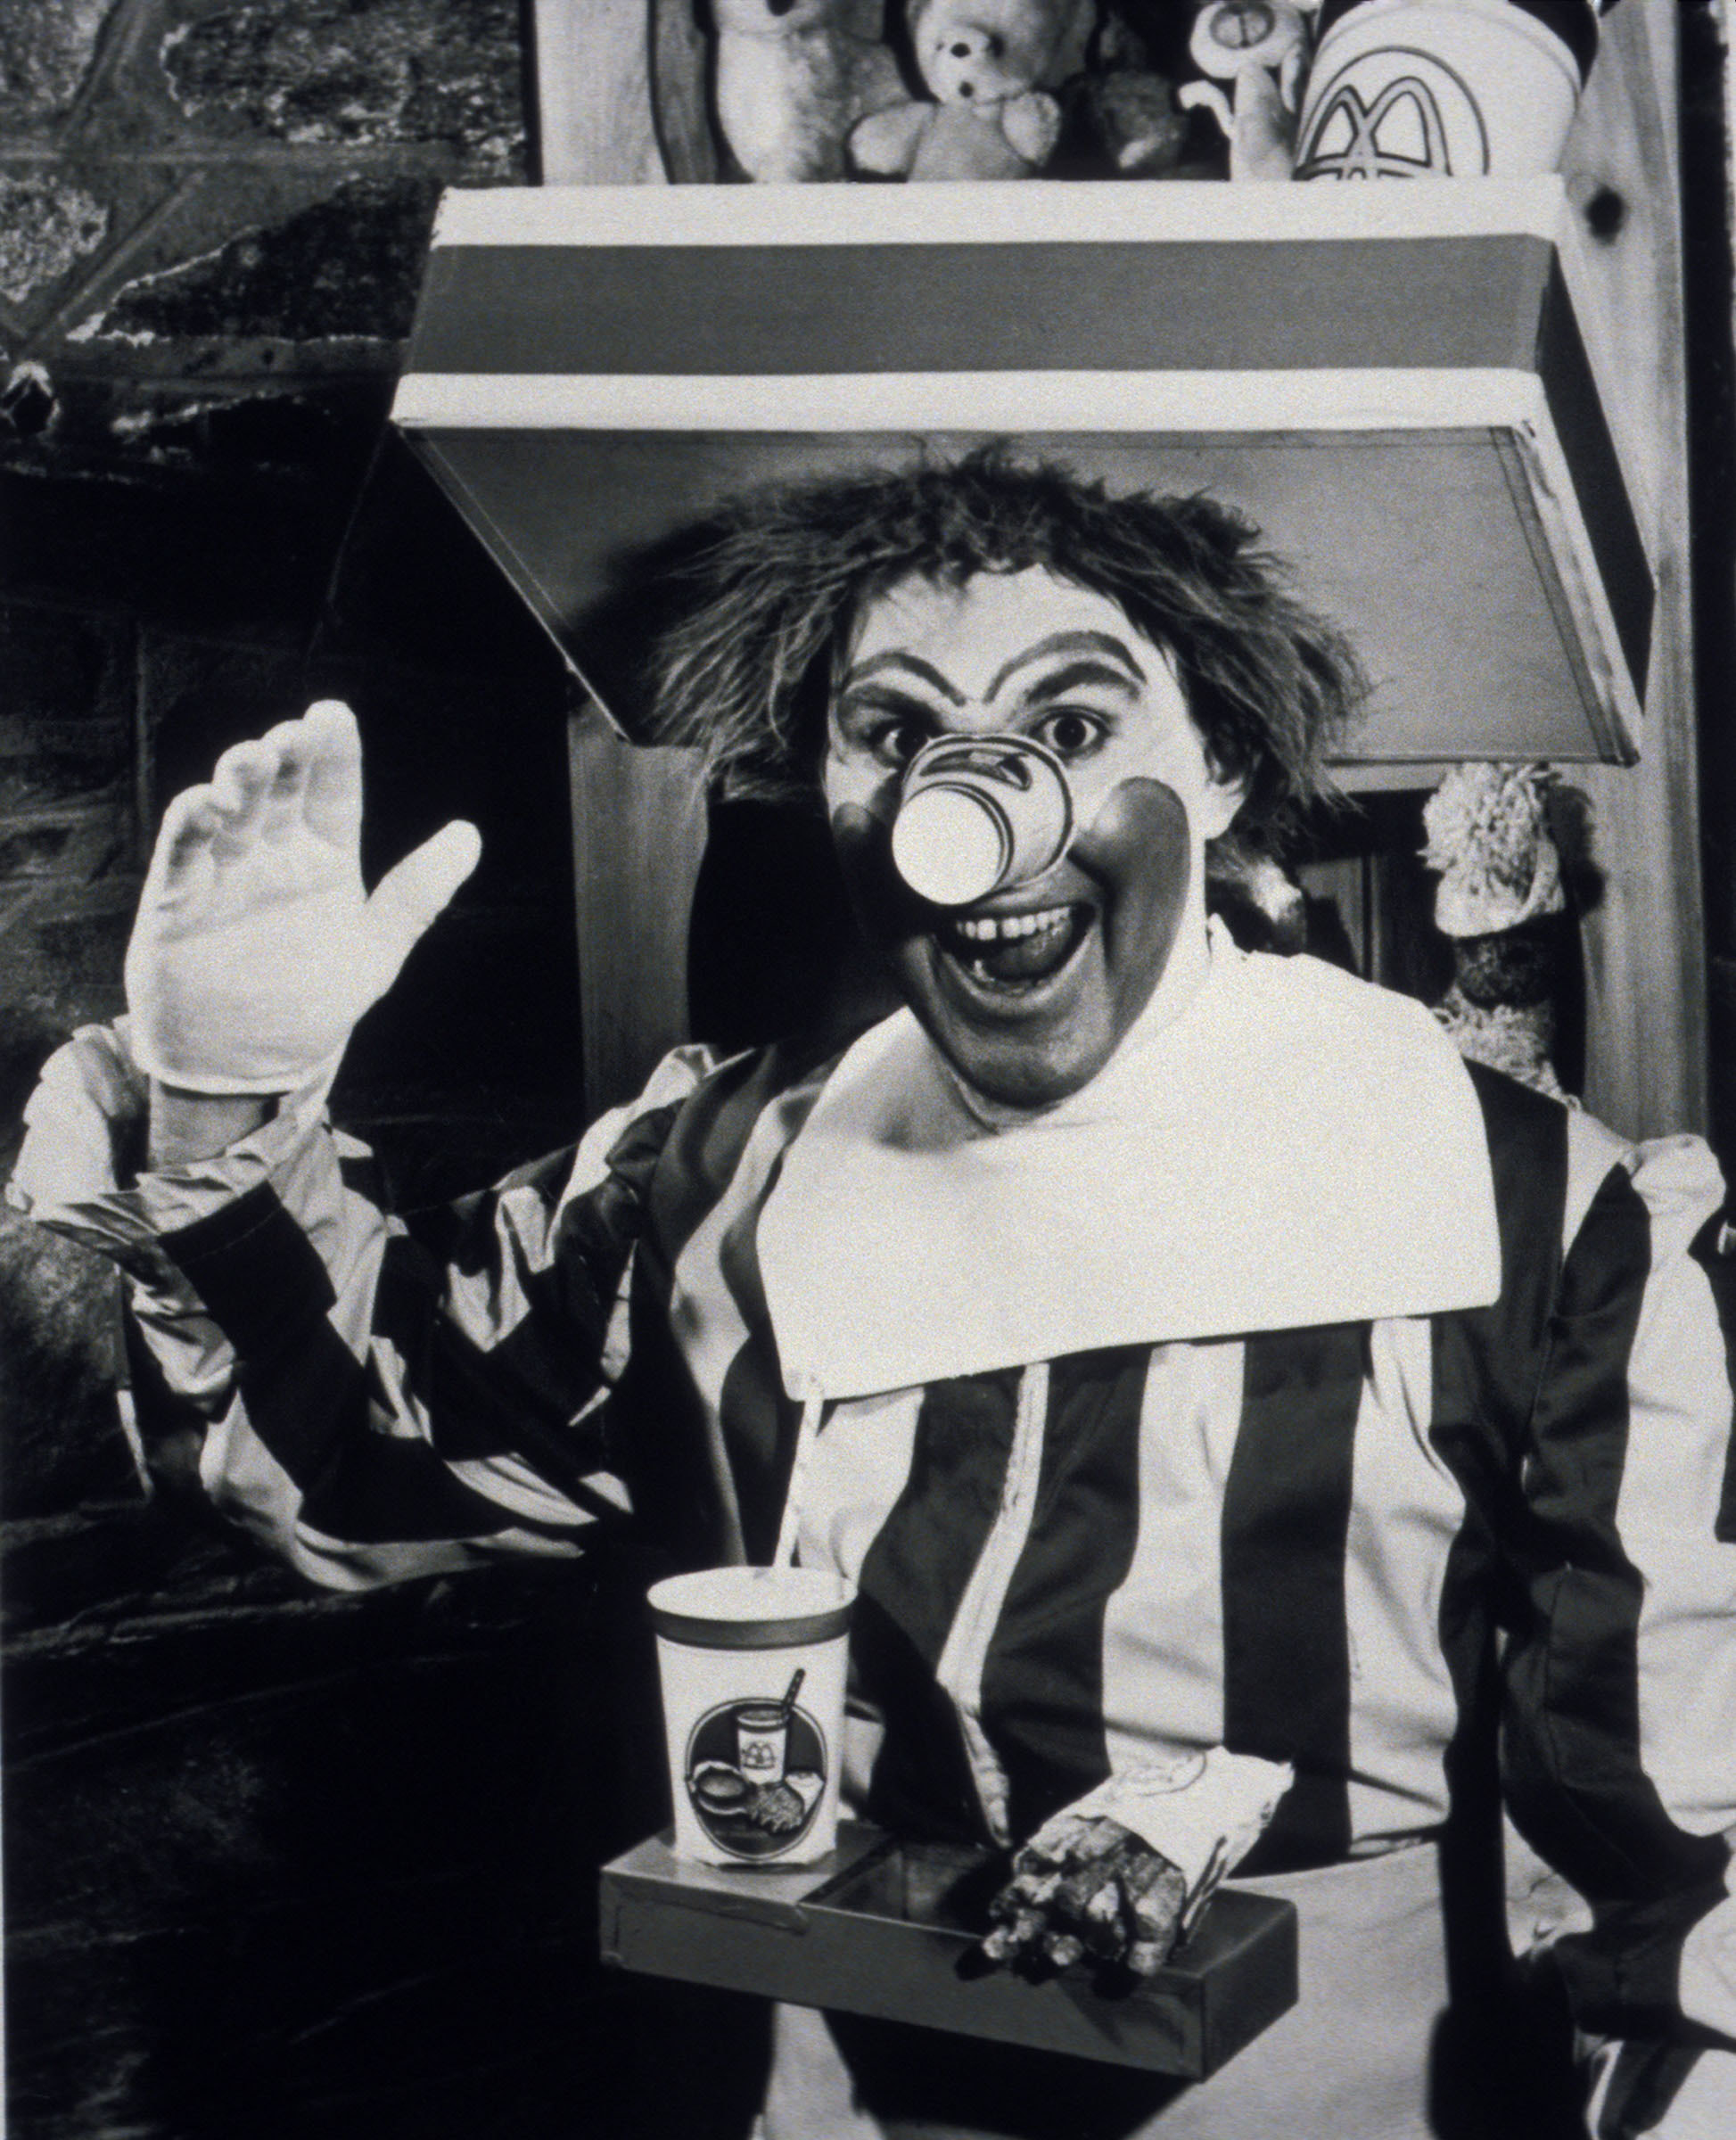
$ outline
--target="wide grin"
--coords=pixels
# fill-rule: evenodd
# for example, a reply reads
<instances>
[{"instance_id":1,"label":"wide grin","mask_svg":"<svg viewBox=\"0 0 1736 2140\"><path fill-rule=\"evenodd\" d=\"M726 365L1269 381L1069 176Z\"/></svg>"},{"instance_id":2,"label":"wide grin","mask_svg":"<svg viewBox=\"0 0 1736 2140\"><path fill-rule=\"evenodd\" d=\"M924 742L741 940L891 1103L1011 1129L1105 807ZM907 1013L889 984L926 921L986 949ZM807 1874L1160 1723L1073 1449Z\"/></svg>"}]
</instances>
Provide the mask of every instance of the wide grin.
<instances>
[{"instance_id":1,"label":"wide grin","mask_svg":"<svg viewBox=\"0 0 1736 2140\"><path fill-rule=\"evenodd\" d=\"M1015 913L952 917L939 924L934 933L940 949L960 966L972 979L1004 988L1026 988L1049 978L1067 962L1090 918L1088 906L1068 904Z\"/></svg>"}]
</instances>

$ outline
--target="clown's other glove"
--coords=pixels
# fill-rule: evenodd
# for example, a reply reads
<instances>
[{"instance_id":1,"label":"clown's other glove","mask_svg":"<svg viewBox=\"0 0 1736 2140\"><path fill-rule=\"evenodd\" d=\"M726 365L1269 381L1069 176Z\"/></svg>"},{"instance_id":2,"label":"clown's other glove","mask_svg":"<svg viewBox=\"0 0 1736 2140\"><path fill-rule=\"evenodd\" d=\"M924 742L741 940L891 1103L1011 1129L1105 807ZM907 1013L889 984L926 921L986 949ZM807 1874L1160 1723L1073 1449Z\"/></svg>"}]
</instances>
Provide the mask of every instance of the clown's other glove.
<instances>
[{"instance_id":1,"label":"clown's other glove","mask_svg":"<svg viewBox=\"0 0 1736 2140\"><path fill-rule=\"evenodd\" d=\"M355 1022L392 984L407 953L475 866L481 844L474 827L454 821L402 860L367 895L360 873L361 757L356 721L346 705L329 700L221 755L210 783L178 794L165 813L124 966L133 1055L140 1068L166 1085L200 1095L273 1094L294 1090L335 1069Z\"/></svg>"}]
</instances>

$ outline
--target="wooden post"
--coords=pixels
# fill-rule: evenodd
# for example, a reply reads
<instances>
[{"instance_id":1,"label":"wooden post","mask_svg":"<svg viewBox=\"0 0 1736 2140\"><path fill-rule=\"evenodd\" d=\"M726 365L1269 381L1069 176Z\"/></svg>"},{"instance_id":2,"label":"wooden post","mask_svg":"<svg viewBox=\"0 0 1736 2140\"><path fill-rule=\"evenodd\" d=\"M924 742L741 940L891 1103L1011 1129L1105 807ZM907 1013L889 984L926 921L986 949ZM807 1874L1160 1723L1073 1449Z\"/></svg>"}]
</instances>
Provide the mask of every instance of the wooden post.
<instances>
[{"instance_id":1,"label":"wooden post","mask_svg":"<svg viewBox=\"0 0 1736 2140\"><path fill-rule=\"evenodd\" d=\"M535 45L542 183L553 185L715 182L720 177L719 157L709 114L709 46L696 22L692 0L535 0Z\"/></svg>"},{"instance_id":2,"label":"wooden post","mask_svg":"<svg viewBox=\"0 0 1736 2140\"><path fill-rule=\"evenodd\" d=\"M1570 197L1590 232L1592 307L1586 325L1590 354L1658 579L1641 761L1633 768L1575 767L1567 778L1589 797L1594 815L1594 860L1603 879L1600 901L1585 916L1587 1105L1621 1132L1640 1136L1707 1128L1707 985L1691 616L1675 0L1624 0L1603 21L1603 42L1563 164Z\"/></svg>"},{"instance_id":3,"label":"wooden post","mask_svg":"<svg viewBox=\"0 0 1736 2140\"><path fill-rule=\"evenodd\" d=\"M651 27L648 0L535 0L535 49L542 182L550 185L661 183L667 177L654 129L651 85Z\"/></svg>"},{"instance_id":4,"label":"wooden post","mask_svg":"<svg viewBox=\"0 0 1736 2140\"><path fill-rule=\"evenodd\" d=\"M705 810L695 752L630 745L592 703L570 716L569 744L585 1111L589 1116L635 1094L662 1054L689 1037L686 954L693 897L705 838Z\"/></svg>"}]
</instances>

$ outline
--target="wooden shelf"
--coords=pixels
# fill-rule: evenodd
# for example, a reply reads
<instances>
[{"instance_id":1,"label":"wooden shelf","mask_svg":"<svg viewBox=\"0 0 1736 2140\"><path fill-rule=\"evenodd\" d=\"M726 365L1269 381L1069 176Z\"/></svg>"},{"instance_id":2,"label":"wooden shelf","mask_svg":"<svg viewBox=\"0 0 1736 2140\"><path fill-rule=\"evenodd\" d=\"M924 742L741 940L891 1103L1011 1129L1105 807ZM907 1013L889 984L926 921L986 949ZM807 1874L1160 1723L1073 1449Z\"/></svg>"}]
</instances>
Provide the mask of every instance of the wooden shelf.
<instances>
[{"instance_id":1,"label":"wooden shelf","mask_svg":"<svg viewBox=\"0 0 1736 2140\"><path fill-rule=\"evenodd\" d=\"M1210 490L1249 513L1316 599L1353 633L1378 683L1370 716L1347 747L1352 762L1388 764L1493 756L1626 762L1639 753L1654 592L1647 551L1577 320L1583 250L1559 179L1448 182L1410 187L1006 185L959 188L571 188L453 193L444 204L395 416L590 687L631 734L641 720L631 643L591 623L628 557L732 491L770 475L901 458L1002 433L1122 487Z\"/></svg>"}]
</instances>

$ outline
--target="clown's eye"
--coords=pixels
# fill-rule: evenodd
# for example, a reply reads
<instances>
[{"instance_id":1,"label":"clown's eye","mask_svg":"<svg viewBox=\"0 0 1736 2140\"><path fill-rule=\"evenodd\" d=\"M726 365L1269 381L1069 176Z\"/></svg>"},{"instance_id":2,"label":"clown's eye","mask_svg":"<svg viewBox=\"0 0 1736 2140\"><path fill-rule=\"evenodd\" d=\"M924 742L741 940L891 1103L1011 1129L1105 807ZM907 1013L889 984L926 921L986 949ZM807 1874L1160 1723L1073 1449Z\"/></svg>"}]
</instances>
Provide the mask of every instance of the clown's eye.
<instances>
[{"instance_id":1,"label":"clown's eye","mask_svg":"<svg viewBox=\"0 0 1736 2140\"><path fill-rule=\"evenodd\" d=\"M873 753L884 764L900 770L906 768L929 740L934 731L929 724L921 719L901 716L882 720L868 730L867 740Z\"/></svg>"},{"instance_id":2,"label":"clown's eye","mask_svg":"<svg viewBox=\"0 0 1736 2140\"><path fill-rule=\"evenodd\" d=\"M1103 743L1108 733L1108 724L1099 716L1074 708L1061 708L1049 713L1034 728L1035 737L1063 760L1073 761L1090 755Z\"/></svg>"}]
</instances>

